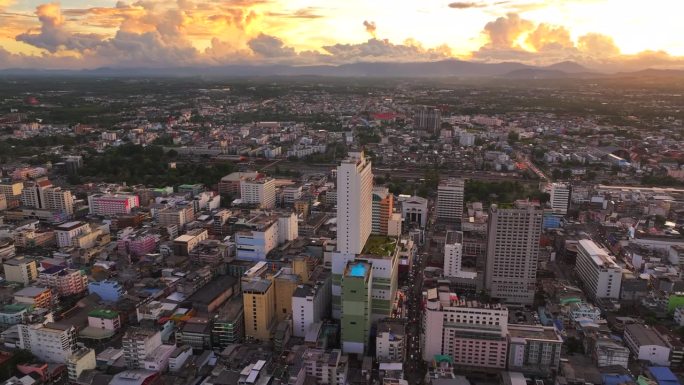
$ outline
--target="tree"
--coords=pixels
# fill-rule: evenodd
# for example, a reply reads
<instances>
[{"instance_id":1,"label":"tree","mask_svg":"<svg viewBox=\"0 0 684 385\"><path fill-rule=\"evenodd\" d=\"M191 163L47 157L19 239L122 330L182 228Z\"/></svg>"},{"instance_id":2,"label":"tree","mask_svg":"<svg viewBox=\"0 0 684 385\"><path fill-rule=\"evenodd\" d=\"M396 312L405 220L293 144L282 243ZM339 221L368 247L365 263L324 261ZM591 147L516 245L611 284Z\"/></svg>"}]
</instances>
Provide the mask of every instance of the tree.
<instances>
[{"instance_id":1,"label":"tree","mask_svg":"<svg viewBox=\"0 0 684 385\"><path fill-rule=\"evenodd\" d=\"M510 131L508 135L508 143L512 145L512 144L516 143L519 139L519 135L518 133L514 131Z\"/></svg>"},{"instance_id":2,"label":"tree","mask_svg":"<svg viewBox=\"0 0 684 385\"><path fill-rule=\"evenodd\" d=\"M559 169L555 168L552 171L552 178L555 180L561 179L562 173Z\"/></svg>"},{"instance_id":3,"label":"tree","mask_svg":"<svg viewBox=\"0 0 684 385\"><path fill-rule=\"evenodd\" d=\"M562 171L562 178L565 179L570 179L572 176L572 171L568 169Z\"/></svg>"}]
</instances>

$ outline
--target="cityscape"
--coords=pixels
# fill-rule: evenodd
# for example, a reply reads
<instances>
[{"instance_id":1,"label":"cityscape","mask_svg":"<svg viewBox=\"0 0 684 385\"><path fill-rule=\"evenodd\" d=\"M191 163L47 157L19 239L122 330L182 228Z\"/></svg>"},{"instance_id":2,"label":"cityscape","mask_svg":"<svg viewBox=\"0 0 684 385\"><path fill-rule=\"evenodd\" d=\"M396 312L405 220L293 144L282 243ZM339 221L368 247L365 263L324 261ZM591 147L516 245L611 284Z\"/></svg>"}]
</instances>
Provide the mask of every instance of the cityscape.
<instances>
[{"instance_id":1,"label":"cityscape","mask_svg":"<svg viewBox=\"0 0 684 385\"><path fill-rule=\"evenodd\" d=\"M123 2L69 0L61 4L0 1L0 385L684 385L684 56L680 42L666 31L684 32L678 21L657 17L665 6L656 0L651 10L632 20L633 5L610 0L465 2L411 6L378 0L383 12L366 3L309 5L299 1ZM461 18L463 31L443 46L429 25L447 11ZM413 36L398 44L401 31L387 17L415 18ZM651 45L642 46L624 25L651 26ZM333 27L361 17L349 35ZM615 9L614 20L598 21L594 14ZM552 24L556 12L565 12L564 23Z\"/></svg>"}]
</instances>

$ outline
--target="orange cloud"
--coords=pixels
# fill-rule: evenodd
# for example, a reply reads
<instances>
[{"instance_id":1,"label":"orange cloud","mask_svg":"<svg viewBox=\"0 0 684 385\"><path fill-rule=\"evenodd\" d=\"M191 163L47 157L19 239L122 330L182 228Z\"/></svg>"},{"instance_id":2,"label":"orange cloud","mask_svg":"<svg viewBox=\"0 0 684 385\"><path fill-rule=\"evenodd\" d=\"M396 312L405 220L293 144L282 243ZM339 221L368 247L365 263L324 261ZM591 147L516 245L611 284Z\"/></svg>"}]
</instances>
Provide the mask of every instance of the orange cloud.
<instances>
[{"instance_id":1,"label":"orange cloud","mask_svg":"<svg viewBox=\"0 0 684 385\"><path fill-rule=\"evenodd\" d=\"M574 47L574 42L571 40L570 33L565 27L559 26L553 26L545 23L541 23L527 36L526 41L527 44L537 51L553 49L561 49Z\"/></svg>"},{"instance_id":2,"label":"orange cloud","mask_svg":"<svg viewBox=\"0 0 684 385\"><path fill-rule=\"evenodd\" d=\"M589 33L578 38L577 46L579 50L593 57L610 57L620 55L620 50L615 43L612 37L597 33Z\"/></svg>"}]
</instances>

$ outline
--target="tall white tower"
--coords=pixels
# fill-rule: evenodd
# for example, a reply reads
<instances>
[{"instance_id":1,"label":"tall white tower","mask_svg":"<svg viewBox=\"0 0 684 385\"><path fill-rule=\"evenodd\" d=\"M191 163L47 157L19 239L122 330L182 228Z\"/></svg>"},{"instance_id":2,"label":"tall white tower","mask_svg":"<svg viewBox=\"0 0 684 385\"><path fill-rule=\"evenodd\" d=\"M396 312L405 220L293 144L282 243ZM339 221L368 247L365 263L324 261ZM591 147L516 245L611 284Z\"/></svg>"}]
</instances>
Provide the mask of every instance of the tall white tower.
<instances>
[{"instance_id":1,"label":"tall white tower","mask_svg":"<svg viewBox=\"0 0 684 385\"><path fill-rule=\"evenodd\" d=\"M371 162L367 160L362 152L350 152L348 157L337 168L337 252L353 254L360 254L372 230L372 200L373 178L371 167Z\"/></svg>"},{"instance_id":2,"label":"tall white tower","mask_svg":"<svg viewBox=\"0 0 684 385\"><path fill-rule=\"evenodd\" d=\"M464 190L464 181L461 179L450 178L441 182L438 187L438 194L436 206L436 215L438 220L448 222L457 222L461 224L463 212Z\"/></svg>"},{"instance_id":3,"label":"tall white tower","mask_svg":"<svg viewBox=\"0 0 684 385\"><path fill-rule=\"evenodd\" d=\"M447 232L445 241L444 252L444 263L443 268L445 277L459 277L461 272L463 244L463 232Z\"/></svg>"},{"instance_id":4,"label":"tall white tower","mask_svg":"<svg viewBox=\"0 0 684 385\"><path fill-rule=\"evenodd\" d=\"M553 183L549 185L548 190L550 193L550 203L554 213L565 215L567 213L571 194L571 190L569 185L565 183Z\"/></svg>"}]
</instances>

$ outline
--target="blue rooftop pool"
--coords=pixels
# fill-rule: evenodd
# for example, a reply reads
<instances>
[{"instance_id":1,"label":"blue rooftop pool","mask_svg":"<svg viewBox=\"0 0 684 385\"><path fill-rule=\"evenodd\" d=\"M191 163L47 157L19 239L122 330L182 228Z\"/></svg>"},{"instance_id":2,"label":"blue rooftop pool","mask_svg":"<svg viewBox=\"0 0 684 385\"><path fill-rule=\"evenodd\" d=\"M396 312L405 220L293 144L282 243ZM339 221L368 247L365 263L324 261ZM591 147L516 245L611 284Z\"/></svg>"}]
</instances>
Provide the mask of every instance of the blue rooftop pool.
<instances>
[{"instance_id":1,"label":"blue rooftop pool","mask_svg":"<svg viewBox=\"0 0 684 385\"><path fill-rule=\"evenodd\" d=\"M365 277L366 267L363 263L358 263L351 266L350 270L349 275L355 277Z\"/></svg>"}]
</instances>

